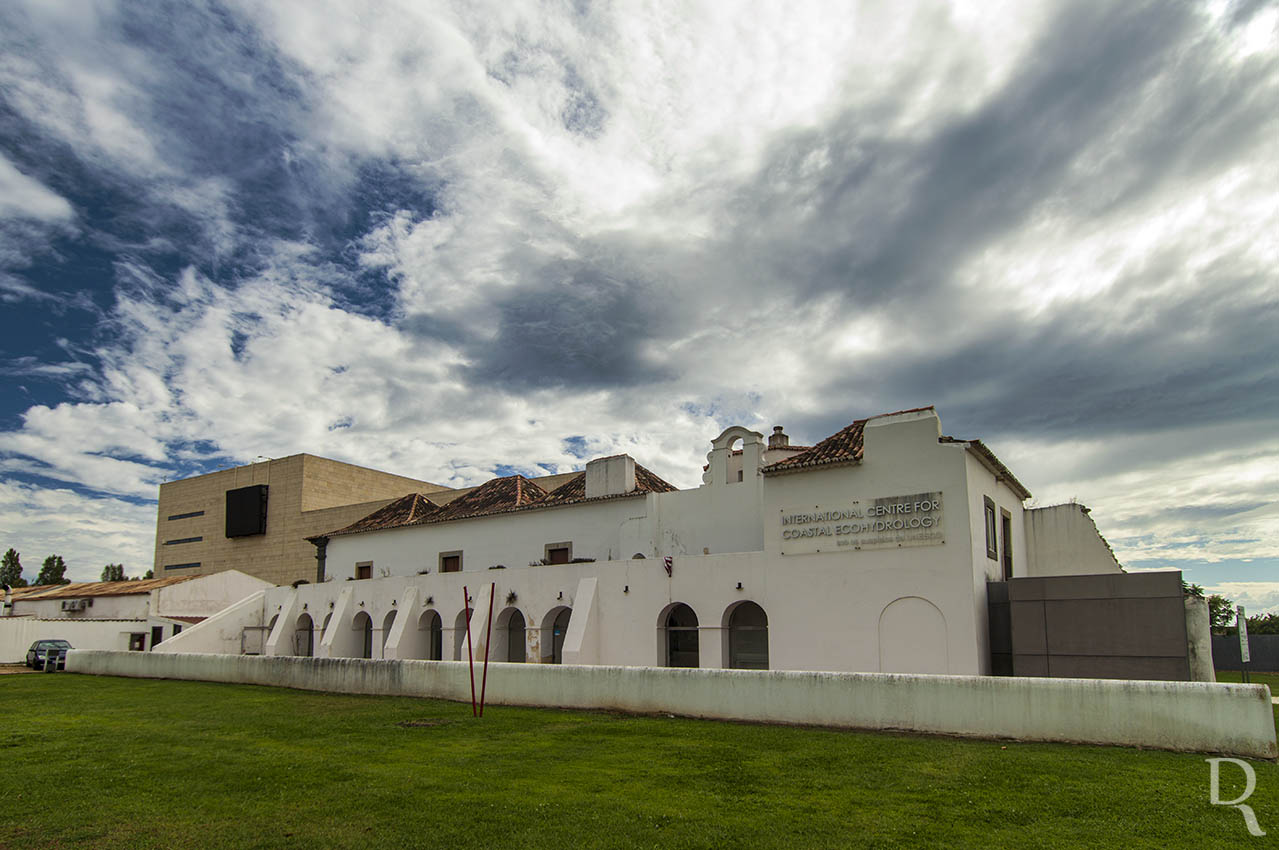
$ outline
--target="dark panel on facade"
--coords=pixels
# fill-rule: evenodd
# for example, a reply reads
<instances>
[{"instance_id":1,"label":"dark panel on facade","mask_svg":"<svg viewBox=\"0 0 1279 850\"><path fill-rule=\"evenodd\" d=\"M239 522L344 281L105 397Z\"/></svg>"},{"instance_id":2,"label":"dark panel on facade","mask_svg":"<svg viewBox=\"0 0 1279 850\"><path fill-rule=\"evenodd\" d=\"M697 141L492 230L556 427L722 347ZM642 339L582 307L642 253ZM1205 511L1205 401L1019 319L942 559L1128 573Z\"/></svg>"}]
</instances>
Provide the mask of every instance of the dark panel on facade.
<instances>
[{"instance_id":1,"label":"dark panel on facade","mask_svg":"<svg viewBox=\"0 0 1279 850\"><path fill-rule=\"evenodd\" d=\"M227 538L250 536L265 533L266 528L268 493L268 485L262 484L226 491L226 511L225 534Z\"/></svg>"},{"instance_id":2,"label":"dark panel on facade","mask_svg":"<svg viewBox=\"0 0 1279 850\"><path fill-rule=\"evenodd\" d=\"M1024 676L1143 679L1184 681L1190 678L1183 597L1180 572L1017 578L988 584L988 606L990 610L992 672L1002 673L1011 660L1012 675ZM1007 628L1007 638L996 633L996 628Z\"/></svg>"},{"instance_id":3,"label":"dark panel on facade","mask_svg":"<svg viewBox=\"0 0 1279 850\"><path fill-rule=\"evenodd\" d=\"M1013 672L1010 608L1008 601L1007 586L1005 582L991 582L987 584L988 594L988 609L989 639L991 662L991 674L998 676L1011 676Z\"/></svg>"}]
</instances>

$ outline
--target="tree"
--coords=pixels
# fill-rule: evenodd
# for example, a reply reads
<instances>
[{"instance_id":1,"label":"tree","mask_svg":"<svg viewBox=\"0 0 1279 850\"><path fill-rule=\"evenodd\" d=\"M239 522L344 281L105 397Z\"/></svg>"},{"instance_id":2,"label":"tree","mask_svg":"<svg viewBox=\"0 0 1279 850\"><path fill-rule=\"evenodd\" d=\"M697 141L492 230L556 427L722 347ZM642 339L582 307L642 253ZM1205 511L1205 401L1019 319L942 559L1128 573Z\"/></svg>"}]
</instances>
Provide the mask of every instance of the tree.
<instances>
[{"instance_id":1,"label":"tree","mask_svg":"<svg viewBox=\"0 0 1279 850\"><path fill-rule=\"evenodd\" d=\"M1247 623L1249 635L1268 635L1279 634L1279 614L1273 613L1267 613L1269 614L1247 617Z\"/></svg>"},{"instance_id":2,"label":"tree","mask_svg":"<svg viewBox=\"0 0 1279 850\"><path fill-rule=\"evenodd\" d=\"M106 582L117 582L126 580L124 573L124 568L122 564L114 564L110 563L104 566L101 576L101 581Z\"/></svg>"},{"instance_id":3,"label":"tree","mask_svg":"<svg viewBox=\"0 0 1279 850\"><path fill-rule=\"evenodd\" d=\"M1218 594L1213 594L1208 597L1210 624L1211 631L1220 634L1226 633L1226 629L1232 622L1235 616L1234 605L1232 601Z\"/></svg>"},{"instance_id":4,"label":"tree","mask_svg":"<svg viewBox=\"0 0 1279 850\"><path fill-rule=\"evenodd\" d=\"M0 585L8 585L12 587L27 587L27 582L21 575L22 569L19 552L10 547L4 554L0 564Z\"/></svg>"},{"instance_id":5,"label":"tree","mask_svg":"<svg viewBox=\"0 0 1279 850\"><path fill-rule=\"evenodd\" d=\"M65 578L66 565L62 557L58 555L50 555L45 559L34 585L47 585L70 584L69 580Z\"/></svg>"},{"instance_id":6,"label":"tree","mask_svg":"<svg viewBox=\"0 0 1279 850\"><path fill-rule=\"evenodd\" d=\"M154 578L154 573L153 569L148 569L146 573L142 577L142 579L150 579Z\"/></svg>"}]
</instances>

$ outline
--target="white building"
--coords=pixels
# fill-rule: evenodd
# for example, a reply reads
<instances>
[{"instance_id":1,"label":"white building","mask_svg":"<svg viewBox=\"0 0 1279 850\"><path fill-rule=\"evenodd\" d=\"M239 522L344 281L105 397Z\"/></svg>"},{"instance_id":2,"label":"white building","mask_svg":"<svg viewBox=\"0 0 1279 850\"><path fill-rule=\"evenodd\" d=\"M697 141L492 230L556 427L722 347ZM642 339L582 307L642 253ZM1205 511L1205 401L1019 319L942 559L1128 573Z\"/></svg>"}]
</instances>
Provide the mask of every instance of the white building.
<instances>
[{"instance_id":1,"label":"white building","mask_svg":"<svg viewBox=\"0 0 1279 850\"><path fill-rule=\"evenodd\" d=\"M65 639L78 649L148 650L248 596L273 586L268 582L231 570L207 576L187 576L108 582L89 582L16 588L7 594L0 623L0 661L8 663L22 660L31 642L46 639Z\"/></svg>"},{"instance_id":2,"label":"white building","mask_svg":"<svg viewBox=\"0 0 1279 850\"><path fill-rule=\"evenodd\" d=\"M341 657L466 659L466 610L471 610L470 648L477 658L548 663L691 666L882 672L989 673L986 583L1003 577L1117 572L1121 569L1085 511L1075 504L1031 511L1023 506L1030 494L982 442L945 437L932 407L859 420L812 447L791 447L779 427L767 442L761 433L733 426L713 441L700 488L678 491L625 455L598 459L550 493L521 475L495 479L450 501L442 494L410 494L345 528L314 538L322 581L266 590L158 647L158 651L243 652Z\"/></svg>"}]
</instances>

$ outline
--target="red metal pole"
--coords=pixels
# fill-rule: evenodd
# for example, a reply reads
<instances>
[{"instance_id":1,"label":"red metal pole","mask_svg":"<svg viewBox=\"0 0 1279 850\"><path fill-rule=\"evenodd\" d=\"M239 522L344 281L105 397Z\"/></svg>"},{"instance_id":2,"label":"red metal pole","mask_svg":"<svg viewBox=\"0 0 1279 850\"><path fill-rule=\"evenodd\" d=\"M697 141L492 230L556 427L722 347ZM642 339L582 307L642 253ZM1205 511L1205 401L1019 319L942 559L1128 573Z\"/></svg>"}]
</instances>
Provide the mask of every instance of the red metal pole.
<instances>
[{"instance_id":1,"label":"red metal pole","mask_svg":"<svg viewBox=\"0 0 1279 850\"><path fill-rule=\"evenodd\" d=\"M479 716L482 717L484 710L489 652L492 618L492 612L495 590L495 583L491 583L490 602L486 625L486 635L485 654L483 670L481 692L479 706Z\"/></svg>"},{"instance_id":2,"label":"red metal pole","mask_svg":"<svg viewBox=\"0 0 1279 850\"><path fill-rule=\"evenodd\" d=\"M473 717L477 715L476 697L475 692L472 648L471 644L469 623L471 612L469 606L469 593L466 586L464 586L464 604L466 624L466 638L470 676L471 695L473 712Z\"/></svg>"}]
</instances>

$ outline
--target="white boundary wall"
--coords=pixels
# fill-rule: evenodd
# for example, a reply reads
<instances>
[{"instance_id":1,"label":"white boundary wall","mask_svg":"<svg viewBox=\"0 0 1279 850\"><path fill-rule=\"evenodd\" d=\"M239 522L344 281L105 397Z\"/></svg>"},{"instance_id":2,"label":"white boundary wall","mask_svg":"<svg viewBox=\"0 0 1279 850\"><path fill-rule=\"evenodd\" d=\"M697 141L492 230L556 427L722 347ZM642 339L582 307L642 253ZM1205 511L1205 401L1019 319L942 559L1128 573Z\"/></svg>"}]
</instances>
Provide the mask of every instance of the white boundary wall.
<instances>
[{"instance_id":1,"label":"white boundary wall","mask_svg":"<svg viewBox=\"0 0 1279 850\"><path fill-rule=\"evenodd\" d=\"M40 619L28 617L0 617L0 663L20 663L25 661L28 650L33 641L47 639L65 639L74 647L97 646L128 650L130 633L143 633L149 636L150 626L147 620L98 620Z\"/></svg>"},{"instance_id":2,"label":"white boundary wall","mask_svg":"<svg viewBox=\"0 0 1279 850\"><path fill-rule=\"evenodd\" d=\"M496 663L489 666L487 702L501 704L670 713L696 717L932 733L973 737L1115 745L1227 754L1272 759L1279 756L1269 691L1266 686L1171 682L1038 678L536 665ZM426 697L465 701L471 697L466 663L173 653L140 653L82 650L70 652L67 669L79 673L265 685L333 692Z\"/></svg>"}]
</instances>

